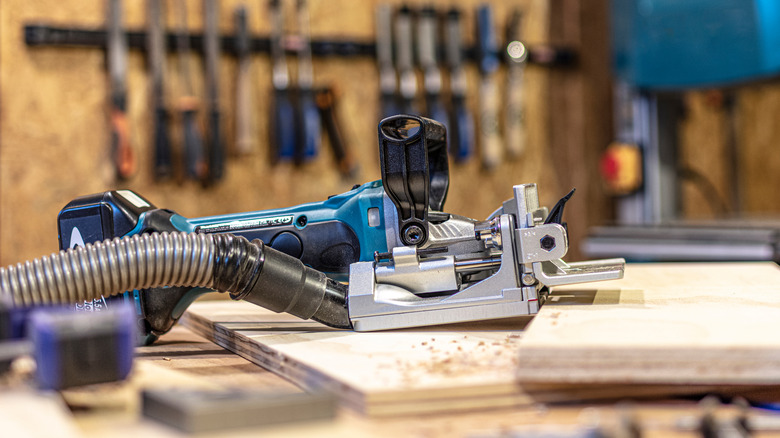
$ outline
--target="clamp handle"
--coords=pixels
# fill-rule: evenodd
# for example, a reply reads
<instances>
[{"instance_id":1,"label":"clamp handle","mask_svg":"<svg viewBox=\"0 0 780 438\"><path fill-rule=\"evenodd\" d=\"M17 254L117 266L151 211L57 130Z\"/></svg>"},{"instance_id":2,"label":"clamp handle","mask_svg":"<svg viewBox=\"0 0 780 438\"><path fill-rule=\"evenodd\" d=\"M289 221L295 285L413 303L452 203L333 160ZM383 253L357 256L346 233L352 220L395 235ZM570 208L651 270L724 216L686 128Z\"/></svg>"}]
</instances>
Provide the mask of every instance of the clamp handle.
<instances>
[{"instance_id":1,"label":"clamp handle","mask_svg":"<svg viewBox=\"0 0 780 438\"><path fill-rule=\"evenodd\" d=\"M382 181L386 193L396 207L397 211L399 236L406 245L422 245L428 238L428 210L442 211L449 186L449 172L446 142L446 127L435 120L413 115L397 115L383 119L379 124L378 130Z\"/></svg>"}]
</instances>

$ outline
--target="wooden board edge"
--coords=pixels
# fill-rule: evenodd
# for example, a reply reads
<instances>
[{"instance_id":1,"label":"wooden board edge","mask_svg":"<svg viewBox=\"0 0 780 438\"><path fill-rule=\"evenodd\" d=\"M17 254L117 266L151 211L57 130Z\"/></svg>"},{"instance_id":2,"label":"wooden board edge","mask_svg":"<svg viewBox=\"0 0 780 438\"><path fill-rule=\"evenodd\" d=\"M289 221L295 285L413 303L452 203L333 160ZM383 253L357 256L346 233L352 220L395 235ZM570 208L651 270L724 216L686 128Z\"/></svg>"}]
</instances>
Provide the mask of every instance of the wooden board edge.
<instances>
[{"instance_id":1,"label":"wooden board edge","mask_svg":"<svg viewBox=\"0 0 780 438\"><path fill-rule=\"evenodd\" d=\"M652 347L634 351L621 348L608 348L576 347L572 348L540 347L521 347L517 380L524 388L531 384L564 384L575 385L592 383L603 384L687 385L780 385L780 349L760 349L746 347L712 350L705 347L697 348Z\"/></svg>"}]
</instances>

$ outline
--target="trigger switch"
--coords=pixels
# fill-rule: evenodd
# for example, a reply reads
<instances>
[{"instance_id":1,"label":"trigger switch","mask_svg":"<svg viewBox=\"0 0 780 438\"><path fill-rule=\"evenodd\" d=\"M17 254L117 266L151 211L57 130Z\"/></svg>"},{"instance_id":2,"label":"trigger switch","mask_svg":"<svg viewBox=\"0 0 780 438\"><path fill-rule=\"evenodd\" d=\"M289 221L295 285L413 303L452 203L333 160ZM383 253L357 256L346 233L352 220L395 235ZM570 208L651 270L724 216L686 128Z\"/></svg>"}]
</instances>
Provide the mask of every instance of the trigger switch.
<instances>
[{"instance_id":1,"label":"trigger switch","mask_svg":"<svg viewBox=\"0 0 780 438\"><path fill-rule=\"evenodd\" d=\"M293 233L286 231L279 234L272 239L270 246L275 249L294 257L299 258L302 254L303 250L302 243L299 237Z\"/></svg>"}]
</instances>

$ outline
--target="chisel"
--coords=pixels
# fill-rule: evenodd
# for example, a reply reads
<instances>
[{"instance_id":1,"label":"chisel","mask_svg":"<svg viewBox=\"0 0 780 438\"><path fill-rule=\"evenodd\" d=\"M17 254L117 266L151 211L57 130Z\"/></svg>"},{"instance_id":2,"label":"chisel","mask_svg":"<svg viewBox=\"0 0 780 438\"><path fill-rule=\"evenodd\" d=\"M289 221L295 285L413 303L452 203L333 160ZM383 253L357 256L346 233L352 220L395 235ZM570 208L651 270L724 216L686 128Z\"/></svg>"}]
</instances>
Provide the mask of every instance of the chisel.
<instances>
[{"instance_id":1,"label":"chisel","mask_svg":"<svg viewBox=\"0 0 780 438\"><path fill-rule=\"evenodd\" d=\"M254 149L255 140L252 134L252 117L255 113L252 95L253 91L250 73L250 42L247 21L247 12L245 6L239 6L234 13L235 39L235 49L238 60L236 84L236 118L235 151L237 155L247 155Z\"/></svg>"},{"instance_id":2,"label":"chisel","mask_svg":"<svg viewBox=\"0 0 780 438\"><path fill-rule=\"evenodd\" d=\"M480 75L479 112L479 144L481 148L482 165L484 169L491 170L500 164L502 157L502 142L500 135L498 123L500 98L496 74L499 65L498 48L496 39L492 8L487 4L483 4L477 8L477 50Z\"/></svg>"},{"instance_id":3,"label":"chisel","mask_svg":"<svg viewBox=\"0 0 780 438\"><path fill-rule=\"evenodd\" d=\"M220 116L219 97L219 61L221 52L220 37L218 31L219 9L217 0L203 0L204 26L204 36L203 40L204 60L206 71L206 91L208 106L208 131L206 151L208 152L208 164L207 183L213 183L223 178L224 168L224 151Z\"/></svg>"},{"instance_id":4,"label":"chisel","mask_svg":"<svg viewBox=\"0 0 780 438\"><path fill-rule=\"evenodd\" d=\"M428 117L440 122L449 129L448 117L444 106L441 100L442 76L438 60L437 16L433 7L424 7L421 12L416 22L417 26L416 38L417 46L418 64L424 73L423 88L425 93L426 113Z\"/></svg>"},{"instance_id":5,"label":"chisel","mask_svg":"<svg viewBox=\"0 0 780 438\"><path fill-rule=\"evenodd\" d=\"M466 104L467 83L465 70L463 64L463 50L461 42L461 11L453 7L447 14L445 24L445 54L450 80L450 125L448 130L450 146L450 154L456 162L463 162L472 156L474 145L474 125L473 118Z\"/></svg>"},{"instance_id":6,"label":"chisel","mask_svg":"<svg viewBox=\"0 0 780 438\"><path fill-rule=\"evenodd\" d=\"M146 43L148 56L149 74L151 81L150 97L152 102L154 155L153 156L153 174L156 180L163 180L172 176L172 168L171 151L167 125L168 116L165 105L164 88L166 44L162 20L163 16L162 0L147 0L147 10L148 30Z\"/></svg>"},{"instance_id":7,"label":"chisel","mask_svg":"<svg viewBox=\"0 0 780 438\"><path fill-rule=\"evenodd\" d=\"M297 0L297 12L298 30L300 41L297 70L298 75L296 115L296 140L294 158L295 164L301 164L314 158L318 152L321 133L318 109L314 101L312 56L309 29L309 12L306 0Z\"/></svg>"},{"instance_id":8,"label":"chisel","mask_svg":"<svg viewBox=\"0 0 780 438\"><path fill-rule=\"evenodd\" d=\"M344 179L353 179L357 176L358 166L354 156L351 154L344 137L337 113L337 93L332 86L316 90L315 99L322 123L328 136L328 140L338 166L339 171Z\"/></svg>"},{"instance_id":9,"label":"chisel","mask_svg":"<svg viewBox=\"0 0 780 438\"><path fill-rule=\"evenodd\" d=\"M399 113L396 97L397 93L397 81L393 58L392 21L392 10L390 5L386 4L381 4L376 7L375 17L376 23L376 53L377 57L379 74L380 104L381 119L394 115Z\"/></svg>"},{"instance_id":10,"label":"chisel","mask_svg":"<svg viewBox=\"0 0 780 438\"><path fill-rule=\"evenodd\" d=\"M522 155L525 149L526 142L525 115L523 99L524 77L524 72L528 56L528 52L525 45L521 41L521 27L522 13L516 9L511 15L507 24L506 33L507 49L506 47L507 71L505 97L505 112L504 127L505 133L504 137L509 158L516 158Z\"/></svg>"},{"instance_id":11,"label":"chisel","mask_svg":"<svg viewBox=\"0 0 780 438\"><path fill-rule=\"evenodd\" d=\"M205 180L207 171L203 148L203 143L197 119L198 101L194 95L191 74L190 38L188 33L186 0L178 0L179 24L180 28L177 37L177 49L178 53L181 79L184 93L180 98L179 107L181 112L183 131L185 174L189 178L201 181Z\"/></svg>"},{"instance_id":12,"label":"chisel","mask_svg":"<svg viewBox=\"0 0 780 438\"><path fill-rule=\"evenodd\" d=\"M400 99L400 109L403 114L417 114L418 112L415 107L414 102L417 91L417 79L413 67L412 13L407 6L401 7L396 16L394 26L394 34L396 53L396 66L398 78L398 88Z\"/></svg>"},{"instance_id":13,"label":"chisel","mask_svg":"<svg viewBox=\"0 0 780 438\"><path fill-rule=\"evenodd\" d=\"M282 158L289 159L293 157L295 148L295 114L292 100L290 94L290 80L286 62L285 50L282 44L283 32L283 12L281 0L269 0L269 6L271 17L271 29L270 40L272 63L273 106L270 112L270 164L275 164Z\"/></svg>"},{"instance_id":14,"label":"chisel","mask_svg":"<svg viewBox=\"0 0 780 438\"><path fill-rule=\"evenodd\" d=\"M135 159L130 140L129 125L127 113L127 97L126 78L128 45L127 36L122 25L122 7L121 0L109 0L108 7L107 60L109 73L110 95L110 106L111 146L110 151L117 178L121 180L129 178L135 171Z\"/></svg>"}]
</instances>

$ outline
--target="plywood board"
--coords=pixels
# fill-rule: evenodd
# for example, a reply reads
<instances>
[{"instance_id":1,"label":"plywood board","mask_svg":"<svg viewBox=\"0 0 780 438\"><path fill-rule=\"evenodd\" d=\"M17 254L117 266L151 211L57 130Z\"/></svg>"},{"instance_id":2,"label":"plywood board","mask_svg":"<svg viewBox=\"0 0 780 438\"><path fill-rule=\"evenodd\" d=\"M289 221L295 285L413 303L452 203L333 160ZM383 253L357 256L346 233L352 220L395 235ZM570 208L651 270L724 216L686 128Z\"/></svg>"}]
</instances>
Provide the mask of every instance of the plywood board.
<instances>
[{"instance_id":1,"label":"plywood board","mask_svg":"<svg viewBox=\"0 0 780 438\"><path fill-rule=\"evenodd\" d=\"M721 264L666 264L628 265L624 280L554 288L549 301L526 328L527 318L375 333L359 333L329 329L321 324L267 311L246 303L218 302L196 303L184 316L183 323L206 337L305 388L328 388L339 393L346 405L366 414L379 415L446 411L518 405L539 401L568 401L595 398L646 397L700 394L713 391L734 394L776 393L780 383L780 279L780 268L772 263L725 263Z\"/></svg>"},{"instance_id":2,"label":"plywood board","mask_svg":"<svg viewBox=\"0 0 780 438\"><path fill-rule=\"evenodd\" d=\"M518 342L529 318L517 318L488 322L371 333L361 333L331 329L313 321L303 321L289 315L274 313L248 303L238 302L202 302L193 304L182 319L182 323L224 347L309 389L327 388L338 393L344 404L368 415L390 415L494 408L526 404L530 401L515 383L516 370L518 363Z\"/></svg>"},{"instance_id":3,"label":"plywood board","mask_svg":"<svg viewBox=\"0 0 780 438\"><path fill-rule=\"evenodd\" d=\"M722 264L662 264L628 265L624 280L589 285L556 288L519 343L522 360L518 367L519 379L526 385L548 384L558 391L600 386L602 391L611 387L613 395L623 389L623 395L632 393L625 385L673 385L748 387L780 384L780 268L773 263L726 263Z\"/></svg>"}]
</instances>

